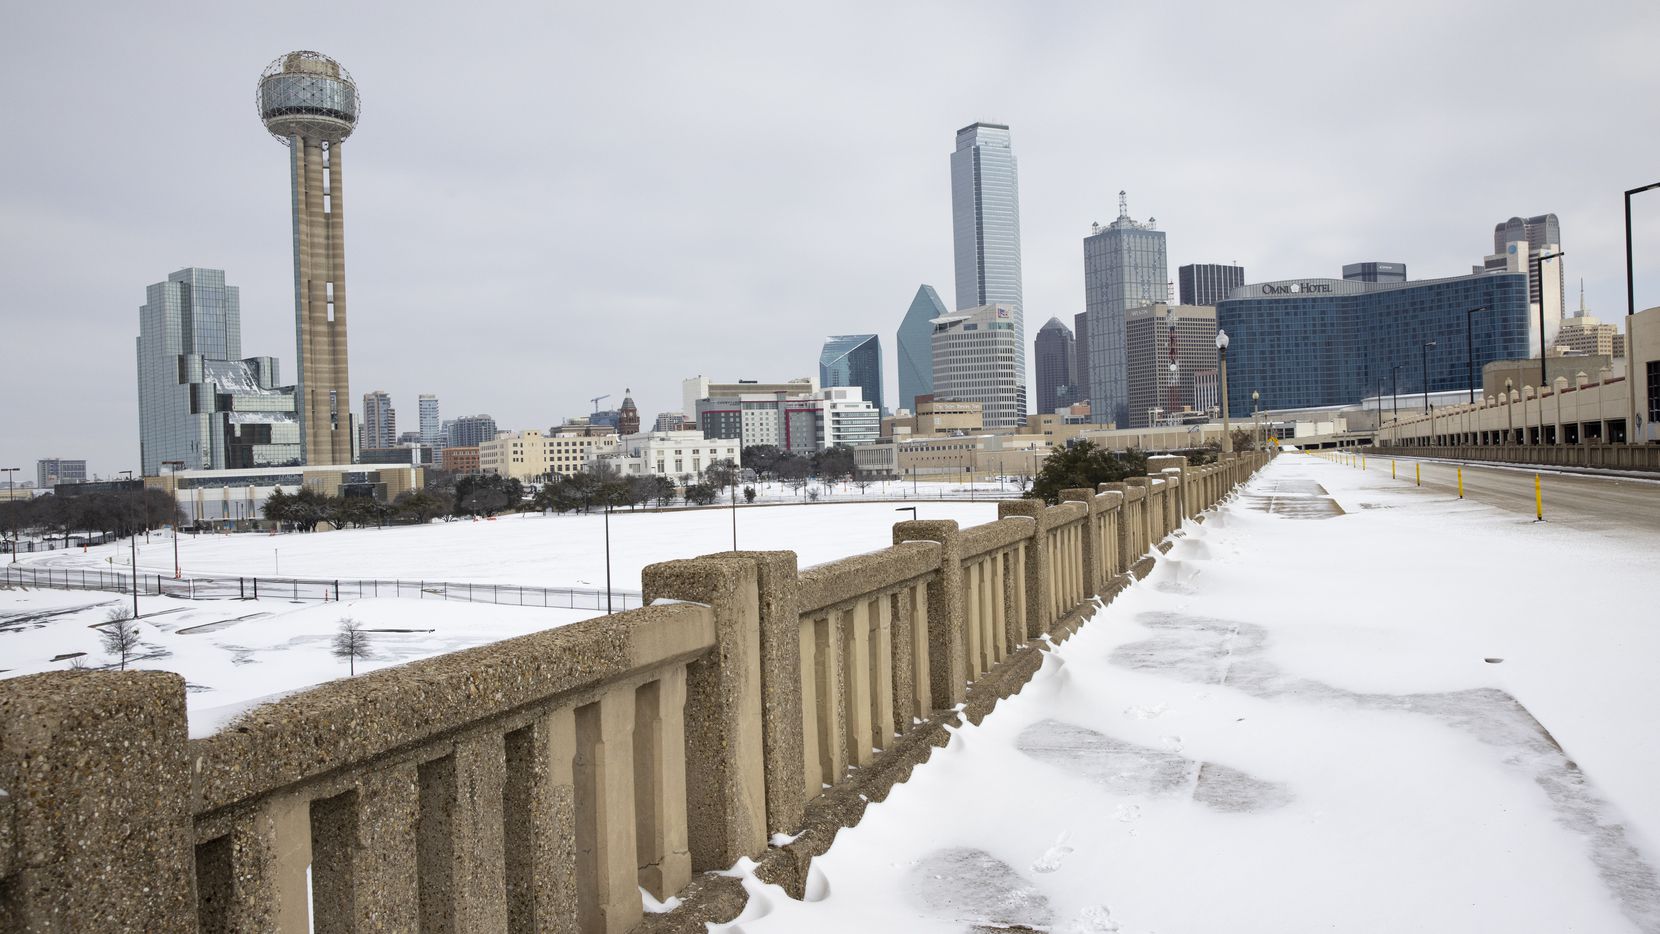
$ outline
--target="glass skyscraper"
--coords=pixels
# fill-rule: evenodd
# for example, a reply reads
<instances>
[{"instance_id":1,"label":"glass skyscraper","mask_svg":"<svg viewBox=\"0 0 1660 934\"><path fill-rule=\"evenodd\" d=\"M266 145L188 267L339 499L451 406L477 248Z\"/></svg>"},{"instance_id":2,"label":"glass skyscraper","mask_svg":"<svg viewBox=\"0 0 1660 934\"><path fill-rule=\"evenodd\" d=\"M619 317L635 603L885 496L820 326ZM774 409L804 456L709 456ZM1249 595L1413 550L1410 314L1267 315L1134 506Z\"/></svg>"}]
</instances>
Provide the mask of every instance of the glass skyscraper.
<instances>
[{"instance_id":1,"label":"glass skyscraper","mask_svg":"<svg viewBox=\"0 0 1660 934\"><path fill-rule=\"evenodd\" d=\"M1048 414L1077 400L1078 392L1074 386L1075 349L1073 332L1057 318L1051 318L1039 331L1034 342L1037 408L1039 414Z\"/></svg>"},{"instance_id":2,"label":"glass skyscraper","mask_svg":"<svg viewBox=\"0 0 1660 934\"><path fill-rule=\"evenodd\" d=\"M1244 270L1241 266L1218 264L1191 264L1178 267L1178 284L1180 305L1213 306L1230 295L1231 290L1244 285Z\"/></svg>"},{"instance_id":3,"label":"glass skyscraper","mask_svg":"<svg viewBox=\"0 0 1660 934\"><path fill-rule=\"evenodd\" d=\"M440 406L438 397L433 394L419 394L418 399L418 425L421 443L439 448L443 448L443 435L440 419Z\"/></svg>"},{"instance_id":4,"label":"glass skyscraper","mask_svg":"<svg viewBox=\"0 0 1660 934\"><path fill-rule=\"evenodd\" d=\"M1125 337L1125 315L1129 309L1169 301L1169 286L1165 234L1155 228L1153 219L1141 224L1128 216L1125 195L1120 191L1119 216L1108 226L1093 225L1092 233L1084 239L1085 283L1085 324L1078 335L1087 342L1079 356L1086 370L1076 375L1087 389L1096 421L1109 419L1122 427L1128 425L1128 376Z\"/></svg>"},{"instance_id":5,"label":"glass skyscraper","mask_svg":"<svg viewBox=\"0 0 1660 934\"><path fill-rule=\"evenodd\" d=\"M1518 272L1458 277L1402 283L1331 279L1288 280L1243 286L1244 296L1225 300L1217 305L1217 325L1229 334L1228 381L1230 414L1238 419L1251 413L1251 392L1260 392L1262 410L1349 404L1376 392L1422 393L1461 390L1480 380L1484 363L1528 356L1529 314L1527 274ZM1467 316L1468 310L1484 306L1488 310Z\"/></svg>"},{"instance_id":6,"label":"glass skyscraper","mask_svg":"<svg viewBox=\"0 0 1660 934\"><path fill-rule=\"evenodd\" d=\"M958 130L951 165L955 272L956 286L955 305L960 310L995 304L1004 306L1011 314L1016 346L1015 389L1024 410L1026 389L1026 372L1017 171L1017 162L1012 149L1008 125L976 123Z\"/></svg>"},{"instance_id":7,"label":"glass skyscraper","mask_svg":"<svg viewBox=\"0 0 1660 934\"><path fill-rule=\"evenodd\" d=\"M920 286L897 331L899 398L895 406L915 412L915 397L933 393L933 371L931 343L933 320L947 314L947 309L932 286L924 284Z\"/></svg>"},{"instance_id":8,"label":"glass skyscraper","mask_svg":"<svg viewBox=\"0 0 1660 934\"><path fill-rule=\"evenodd\" d=\"M239 289L226 284L223 270L187 267L148 287L146 303L140 308L140 333L136 343L142 474L158 476L165 461L183 461L183 469L213 469L282 466L299 463L301 453L293 387L279 387L276 360L267 356L241 359Z\"/></svg>"},{"instance_id":9,"label":"glass skyscraper","mask_svg":"<svg viewBox=\"0 0 1660 934\"><path fill-rule=\"evenodd\" d=\"M882 389L882 362L878 334L831 336L822 347L819 363L820 386L824 388L837 387L860 387L864 401L869 402L879 412L885 411Z\"/></svg>"}]
</instances>

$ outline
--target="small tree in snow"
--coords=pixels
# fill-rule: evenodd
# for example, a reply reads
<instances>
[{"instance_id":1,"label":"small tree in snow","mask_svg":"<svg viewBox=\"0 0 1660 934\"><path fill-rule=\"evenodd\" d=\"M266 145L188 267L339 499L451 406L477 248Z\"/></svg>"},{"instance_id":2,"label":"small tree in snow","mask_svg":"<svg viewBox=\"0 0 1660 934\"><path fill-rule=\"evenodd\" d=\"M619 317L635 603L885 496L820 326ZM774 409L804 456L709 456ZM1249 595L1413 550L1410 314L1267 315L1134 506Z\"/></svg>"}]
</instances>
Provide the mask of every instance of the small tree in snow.
<instances>
[{"instance_id":1,"label":"small tree in snow","mask_svg":"<svg viewBox=\"0 0 1660 934\"><path fill-rule=\"evenodd\" d=\"M361 622L351 618L341 618L339 629L334 639L332 651L334 656L348 659L350 675L355 676L355 663L357 659L370 657L368 632L362 628Z\"/></svg>"},{"instance_id":2,"label":"small tree in snow","mask_svg":"<svg viewBox=\"0 0 1660 934\"><path fill-rule=\"evenodd\" d=\"M753 503L757 496L757 491L753 485L743 487L743 495L746 503Z\"/></svg>"},{"instance_id":3,"label":"small tree in snow","mask_svg":"<svg viewBox=\"0 0 1660 934\"><path fill-rule=\"evenodd\" d=\"M104 650L118 660L120 669L124 671L127 663L136 653L139 646L139 630L136 625L128 625L131 618L131 612L124 608L113 608L106 615L106 626L101 636L101 642Z\"/></svg>"}]
</instances>

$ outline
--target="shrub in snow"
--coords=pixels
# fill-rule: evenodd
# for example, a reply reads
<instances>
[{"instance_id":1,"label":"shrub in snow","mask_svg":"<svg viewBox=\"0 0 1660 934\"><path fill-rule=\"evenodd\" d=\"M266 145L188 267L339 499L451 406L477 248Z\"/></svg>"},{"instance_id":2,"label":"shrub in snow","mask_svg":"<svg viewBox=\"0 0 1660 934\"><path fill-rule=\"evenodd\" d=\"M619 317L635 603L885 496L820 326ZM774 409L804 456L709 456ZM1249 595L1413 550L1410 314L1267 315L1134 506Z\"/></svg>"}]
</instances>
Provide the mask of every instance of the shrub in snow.
<instances>
[{"instance_id":1,"label":"shrub in snow","mask_svg":"<svg viewBox=\"0 0 1660 934\"><path fill-rule=\"evenodd\" d=\"M332 651L335 656L348 660L350 675L355 676L355 661L360 658L370 658L369 637L359 621L351 618L342 618L339 622L339 629L334 639Z\"/></svg>"},{"instance_id":2,"label":"shrub in snow","mask_svg":"<svg viewBox=\"0 0 1660 934\"><path fill-rule=\"evenodd\" d=\"M139 631L136 626L128 625L131 615L130 611L124 608L113 608L106 614L106 626L101 636L101 642L105 651L116 658L121 670L125 670L126 663L135 655L139 644Z\"/></svg>"}]
</instances>

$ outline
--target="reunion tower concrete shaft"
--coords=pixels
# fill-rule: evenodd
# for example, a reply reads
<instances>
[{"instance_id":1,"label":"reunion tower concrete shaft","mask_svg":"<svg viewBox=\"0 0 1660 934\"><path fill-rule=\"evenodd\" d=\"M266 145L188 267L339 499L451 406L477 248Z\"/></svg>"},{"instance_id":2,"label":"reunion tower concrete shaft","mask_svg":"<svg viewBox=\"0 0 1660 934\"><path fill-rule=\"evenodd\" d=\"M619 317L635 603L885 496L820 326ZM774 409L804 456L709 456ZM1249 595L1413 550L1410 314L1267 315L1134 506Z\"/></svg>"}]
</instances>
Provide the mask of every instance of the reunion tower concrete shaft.
<instances>
[{"instance_id":1,"label":"reunion tower concrete shaft","mask_svg":"<svg viewBox=\"0 0 1660 934\"><path fill-rule=\"evenodd\" d=\"M358 91L349 73L335 61L314 51L295 51L276 59L261 75L256 99L264 126L290 149L297 342L297 403L304 460L308 464L352 464L352 423L348 377L347 322L343 225L343 176L340 144L353 132L359 111Z\"/></svg>"}]
</instances>

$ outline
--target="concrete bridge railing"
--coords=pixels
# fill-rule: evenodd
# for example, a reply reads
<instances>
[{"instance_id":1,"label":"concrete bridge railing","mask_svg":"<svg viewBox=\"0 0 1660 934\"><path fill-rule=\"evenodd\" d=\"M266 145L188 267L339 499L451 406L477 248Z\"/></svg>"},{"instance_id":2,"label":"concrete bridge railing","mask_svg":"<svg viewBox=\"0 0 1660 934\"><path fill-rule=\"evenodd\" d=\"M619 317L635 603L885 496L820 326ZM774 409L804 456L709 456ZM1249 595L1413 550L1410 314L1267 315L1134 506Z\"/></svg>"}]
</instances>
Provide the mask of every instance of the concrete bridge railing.
<instances>
[{"instance_id":1,"label":"concrete bridge railing","mask_svg":"<svg viewBox=\"0 0 1660 934\"><path fill-rule=\"evenodd\" d=\"M734 552L648 566L643 575L646 607L311 688L257 708L212 737L188 739L183 678L164 672L56 672L0 681L0 928L7 931L288 932L437 931L626 932L644 921L640 888L659 899L696 894L700 874L768 854L771 834L795 835L828 797L878 771L906 745L943 742L937 728L975 685L1013 671L1011 691L1031 672L1035 639L1069 633L1100 591L1144 571L1156 544L1264 466L1265 455L1244 455L1213 466L1189 467L1182 458L1152 459L1153 476L1067 493L1059 506L1028 500L1000 502L998 521L963 530L950 520L898 522L891 548L799 571L793 552Z\"/></svg>"}]
</instances>

